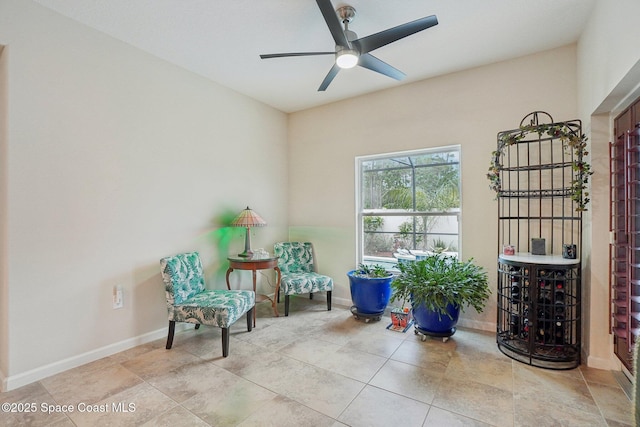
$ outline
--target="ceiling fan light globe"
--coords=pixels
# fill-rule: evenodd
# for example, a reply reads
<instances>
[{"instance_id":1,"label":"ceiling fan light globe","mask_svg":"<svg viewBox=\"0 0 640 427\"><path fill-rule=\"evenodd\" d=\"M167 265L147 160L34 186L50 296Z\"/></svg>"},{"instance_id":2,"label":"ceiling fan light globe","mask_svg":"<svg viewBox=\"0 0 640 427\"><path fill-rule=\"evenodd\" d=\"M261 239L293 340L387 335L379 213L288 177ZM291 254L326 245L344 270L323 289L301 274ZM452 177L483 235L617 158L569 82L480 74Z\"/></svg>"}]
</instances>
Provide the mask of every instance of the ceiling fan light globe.
<instances>
[{"instance_id":1,"label":"ceiling fan light globe","mask_svg":"<svg viewBox=\"0 0 640 427\"><path fill-rule=\"evenodd\" d=\"M356 66L358 62L359 57L357 52L352 50L345 49L337 53L336 58L336 63L340 68L345 69L352 68Z\"/></svg>"}]
</instances>

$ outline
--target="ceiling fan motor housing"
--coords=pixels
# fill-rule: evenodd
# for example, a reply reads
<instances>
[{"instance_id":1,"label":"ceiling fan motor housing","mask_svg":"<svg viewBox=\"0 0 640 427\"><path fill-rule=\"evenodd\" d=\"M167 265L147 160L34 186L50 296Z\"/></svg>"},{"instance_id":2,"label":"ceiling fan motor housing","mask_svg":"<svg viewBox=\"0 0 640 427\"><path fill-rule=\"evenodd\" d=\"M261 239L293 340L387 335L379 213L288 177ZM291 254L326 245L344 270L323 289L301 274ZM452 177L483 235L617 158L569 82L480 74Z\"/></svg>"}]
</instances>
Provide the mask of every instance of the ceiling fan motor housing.
<instances>
[{"instance_id":1,"label":"ceiling fan motor housing","mask_svg":"<svg viewBox=\"0 0 640 427\"><path fill-rule=\"evenodd\" d=\"M344 24L349 23L352 21L356 14L356 10L352 6L346 5L345 6L339 7L336 11L341 20Z\"/></svg>"}]
</instances>

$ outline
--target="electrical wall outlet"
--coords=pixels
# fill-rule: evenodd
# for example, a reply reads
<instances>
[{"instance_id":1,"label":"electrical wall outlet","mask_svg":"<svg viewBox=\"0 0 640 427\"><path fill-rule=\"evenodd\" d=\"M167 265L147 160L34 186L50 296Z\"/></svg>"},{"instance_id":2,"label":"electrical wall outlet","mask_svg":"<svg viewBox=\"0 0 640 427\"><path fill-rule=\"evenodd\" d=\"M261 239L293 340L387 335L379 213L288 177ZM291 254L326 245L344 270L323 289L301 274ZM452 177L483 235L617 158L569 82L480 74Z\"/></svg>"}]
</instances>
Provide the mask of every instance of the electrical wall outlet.
<instances>
[{"instance_id":1,"label":"electrical wall outlet","mask_svg":"<svg viewBox=\"0 0 640 427\"><path fill-rule=\"evenodd\" d=\"M123 289L121 285L118 285L113 287L113 309L116 309L123 308L124 301L123 300Z\"/></svg>"}]
</instances>

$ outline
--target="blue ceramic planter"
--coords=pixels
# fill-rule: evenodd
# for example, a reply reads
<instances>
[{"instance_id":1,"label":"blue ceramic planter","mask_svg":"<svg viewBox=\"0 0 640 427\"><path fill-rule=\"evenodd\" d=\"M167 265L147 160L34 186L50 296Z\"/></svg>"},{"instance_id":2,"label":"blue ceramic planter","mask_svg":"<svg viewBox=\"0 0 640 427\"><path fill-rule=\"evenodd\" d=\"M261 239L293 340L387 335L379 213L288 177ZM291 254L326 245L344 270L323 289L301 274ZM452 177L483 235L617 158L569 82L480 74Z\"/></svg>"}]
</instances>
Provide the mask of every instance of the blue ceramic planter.
<instances>
[{"instance_id":1,"label":"blue ceramic planter","mask_svg":"<svg viewBox=\"0 0 640 427\"><path fill-rule=\"evenodd\" d=\"M385 278L365 278L354 276L355 269L347 273L350 283L351 298L358 313L365 314L382 314L388 305L391 294L391 284L393 276Z\"/></svg>"},{"instance_id":2,"label":"blue ceramic planter","mask_svg":"<svg viewBox=\"0 0 640 427\"><path fill-rule=\"evenodd\" d=\"M458 320L460 311L460 307L449 303L446 307L446 311L451 315L451 318L445 314L438 314L438 313L426 308L424 304L421 305L413 306L413 317L417 328L422 332L427 334L442 335L452 335L455 330Z\"/></svg>"}]
</instances>

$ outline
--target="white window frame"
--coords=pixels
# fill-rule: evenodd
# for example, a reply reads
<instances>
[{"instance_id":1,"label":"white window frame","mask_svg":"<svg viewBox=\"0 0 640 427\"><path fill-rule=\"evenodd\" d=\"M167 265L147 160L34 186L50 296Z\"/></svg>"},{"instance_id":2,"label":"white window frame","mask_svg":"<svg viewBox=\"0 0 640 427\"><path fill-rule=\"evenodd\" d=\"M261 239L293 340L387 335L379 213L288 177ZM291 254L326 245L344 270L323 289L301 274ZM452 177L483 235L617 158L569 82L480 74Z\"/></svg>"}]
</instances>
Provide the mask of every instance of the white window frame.
<instances>
[{"instance_id":1,"label":"white window frame","mask_svg":"<svg viewBox=\"0 0 640 427\"><path fill-rule=\"evenodd\" d=\"M402 216L433 215L439 215L456 216L458 224L457 231L458 240L458 257L462 257L462 173L462 151L460 145L450 145L437 147L396 152L384 153L373 155L355 156L355 198L356 248L355 261L357 266L363 262L363 248L364 244L363 217L372 215L363 215L361 188L362 168L363 162L372 160L396 157L401 157L416 156L441 152L449 152L453 150L458 150L460 208L456 211L452 212L403 212ZM387 262L390 260L382 257L379 261L383 262ZM377 262L375 258L369 256L371 262ZM390 212L385 212L386 216Z\"/></svg>"}]
</instances>

